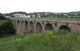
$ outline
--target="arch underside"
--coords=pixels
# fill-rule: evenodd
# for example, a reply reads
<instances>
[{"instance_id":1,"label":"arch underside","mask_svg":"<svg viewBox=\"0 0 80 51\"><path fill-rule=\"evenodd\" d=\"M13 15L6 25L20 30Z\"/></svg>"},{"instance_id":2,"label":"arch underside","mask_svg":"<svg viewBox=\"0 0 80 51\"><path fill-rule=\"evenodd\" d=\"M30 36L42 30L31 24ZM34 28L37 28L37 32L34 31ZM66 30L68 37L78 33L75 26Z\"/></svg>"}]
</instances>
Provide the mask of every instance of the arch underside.
<instances>
[{"instance_id":1,"label":"arch underside","mask_svg":"<svg viewBox=\"0 0 80 51\"><path fill-rule=\"evenodd\" d=\"M45 26L45 31L49 31L53 30L53 26L51 24L47 23Z\"/></svg>"},{"instance_id":2,"label":"arch underside","mask_svg":"<svg viewBox=\"0 0 80 51\"><path fill-rule=\"evenodd\" d=\"M25 25L25 32L28 32L28 22L26 20Z\"/></svg>"},{"instance_id":3,"label":"arch underside","mask_svg":"<svg viewBox=\"0 0 80 51\"><path fill-rule=\"evenodd\" d=\"M30 32L34 32L34 27L33 22L30 22Z\"/></svg>"},{"instance_id":4,"label":"arch underside","mask_svg":"<svg viewBox=\"0 0 80 51\"><path fill-rule=\"evenodd\" d=\"M36 32L42 32L42 27L40 23L38 22L36 25Z\"/></svg>"},{"instance_id":5,"label":"arch underside","mask_svg":"<svg viewBox=\"0 0 80 51\"><path fill-rule=\"evenodd\" d=\"M64 31L71 32L71 30L68 26L64 25L63 25L59 27L59 30Z\"/></svg>"}]
</instances>

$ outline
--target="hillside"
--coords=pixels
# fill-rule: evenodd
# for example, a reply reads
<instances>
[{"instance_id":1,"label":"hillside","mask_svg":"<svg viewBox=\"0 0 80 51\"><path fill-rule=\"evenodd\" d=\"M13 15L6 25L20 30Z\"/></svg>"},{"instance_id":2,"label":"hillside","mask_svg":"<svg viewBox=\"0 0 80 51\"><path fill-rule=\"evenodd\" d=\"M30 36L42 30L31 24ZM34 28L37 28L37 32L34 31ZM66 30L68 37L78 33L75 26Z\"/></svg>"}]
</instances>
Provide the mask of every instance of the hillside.
<instances>
[{"instance_id":1,"label":"hillside","mask_svg":"<svg viewBox=\"0 0 80 51\"><path fill-rule=\"evenodd\" d=\"M72 13L80 13L80 11L71 11L73 12L69 12Z\"/></svg>"},{"instance_id":2,"label":"hillside","mask_svg":"<svg viewBox=\"0 0 80 51\"><path fill-rule=\"evenodd\" d=\"M28 35L30 34L22 35L18 35L10 37L6 37L2 39L0 39L0 51L80 51L80 35L70 34L72 33L63 34L57 31L55 32L56 31L52 32L48 32L44 34L39 33L35 34L32 34Z\"/></svg>"}]
</instances>

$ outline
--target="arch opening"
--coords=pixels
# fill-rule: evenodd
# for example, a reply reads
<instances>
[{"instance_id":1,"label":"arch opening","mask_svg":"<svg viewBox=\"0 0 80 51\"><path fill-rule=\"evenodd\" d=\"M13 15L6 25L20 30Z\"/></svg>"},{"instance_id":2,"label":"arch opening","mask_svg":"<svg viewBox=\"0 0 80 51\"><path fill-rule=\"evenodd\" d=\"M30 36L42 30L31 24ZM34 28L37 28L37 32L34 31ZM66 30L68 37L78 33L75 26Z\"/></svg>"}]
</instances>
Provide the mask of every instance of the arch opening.
<instances>
[{"instance_id":1,"label":"arch opening","mask_svg":"<svg viewBox=\"0 0 80 51\"><path fill-rule=\"evenodd\" d=\"M20 23L19 19L17 22L18 23Z\"/></svg>"},{"instance_id":2,"label":"arch opening","mask_svg":"<svg viewBox=\"0 0 80 51\"><path fill-rule=\"evenodd\" d=\"M59 27L59 30L69 32L71 32L71 30L68 26L64 25L63 25Z\"/></svg>"},{"instance_id":3,"label":"arch opening","mask_svg":"<svg viewBox=\"0 0 80 51\"><path fill-rule=\"evenodd\" d=\"M25 32L28 32L28 23L29 22L25 21Z\"/></svg>"},{"instance_id":4,"label":"arch opening","mask_svg":"<svg viewBox=\"0 0 80 51\"><path fill-rule=\"evenodd\" d=\"M30 22L30 32L34 32L34 27L33 22Z\"/></svg>"},{"instance_id":5,"label":"arch opening","mask_svg":"<svg viewBox=\"0 0 80 51\"><path fill-rule=\"evenodd\" d=\"M53 26L49 23L48 22L45 26L45 31L49 31L53 30Z\"/></svg>"},{"instance_id":6,"label":"arch opening","mask_svg":"<svg viewBox=\"0 0 80 51\"><path fill-rule=\"evenodd\" d=\"M38 22L36 25L36 32L42 32L42 27L40 23Z\"/></svg>"}]
</instances>

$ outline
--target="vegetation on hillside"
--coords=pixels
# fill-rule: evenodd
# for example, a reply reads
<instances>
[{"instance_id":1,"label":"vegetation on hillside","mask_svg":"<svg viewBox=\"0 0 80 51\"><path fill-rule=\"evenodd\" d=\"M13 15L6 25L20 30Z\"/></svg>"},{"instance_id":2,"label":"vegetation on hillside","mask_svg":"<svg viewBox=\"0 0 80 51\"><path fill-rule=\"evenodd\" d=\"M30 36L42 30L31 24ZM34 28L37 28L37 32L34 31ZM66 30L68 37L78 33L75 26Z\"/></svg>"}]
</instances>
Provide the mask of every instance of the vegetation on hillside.
<instances>
[{"instance_id":1,"label":"vegetation on hillside","mask_svg":"<svg viewBox=\"0 0 80 51\"><path fill-rule=\"evenodd\" d=\"M0 12L0 20L6 20L8 18L5 18Z\"/></svg>"},{"instance_id":2,"label":"vegetation on hillside","mask_svg":"<svg viewBox=\"0 0 80 51\"><path fill-rule=\"evenodd\" d=\"M24 12L18 11L20 12L13 12L4 14L4 15L9 16L13 16L13 14L23 14L28 15L26 14L28 13Z\"/></svg>"},{"instance_id":3,"label":"vegetation on hillside","mask_svg":"<svg viewBox=\"0 0 80 51\"><path fill-rule=\"evenodd\" d=\"M30 34L24 35L20 34L22 35L18 35L11 37L0 39L0 51L80 51L80 35L79 34L75 34L67 33L64 34L64 32L56 31L51 31L44 34L42 34L36 33L38 34L34 34L28 35Z\"/></svg>"},{"instance_id":4,"label":"vegetation on hillside","mask_svg":"<svg viewBox=\"0 0 80 51\"><path fill-rule=\"evenodd\" d=\"M80 11L76 11L74 12L63 13L59 13L47 12L35 12L31 13L21 12L13 12L4 14L4 15L9 16L13 16L13 14L17 14L17 13L21 14L30 15L31 17L35 16L33 17L46 17L59 18L75 18L73 17L78 18L80 17Z\"/></svg>"},{"instance_id":5,"label":"vegetation on hillside","mask_svg":"<svg viewBox=\"0 0 80 51\"><path fill-rule=\"evenodd\" d=\"M10 20L6 18L1 14L0 15L0 37L7 36L9 34L15 34L15 30L13 25L11 21L12 20Z\"/></svg>"}]
</instances>

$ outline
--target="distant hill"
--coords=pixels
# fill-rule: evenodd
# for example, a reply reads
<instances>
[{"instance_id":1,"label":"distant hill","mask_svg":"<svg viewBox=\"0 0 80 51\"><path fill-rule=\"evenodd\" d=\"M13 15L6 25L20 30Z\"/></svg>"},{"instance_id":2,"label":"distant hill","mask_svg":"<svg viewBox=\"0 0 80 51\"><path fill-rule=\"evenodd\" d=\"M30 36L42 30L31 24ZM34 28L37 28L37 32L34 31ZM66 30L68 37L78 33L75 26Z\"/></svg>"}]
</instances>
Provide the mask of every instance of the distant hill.
<instances>
[{"instance_id":1,"label":"distant hill","mask_svg":"<svg viewBox=\"0 0 80 51\"><path fill-rule=\"evenodd\" d=\"M7 13L3 15L10 16L14 15L12 14L18 14L16 13L22 14L26 14L27 16L27 13L25 12L10 12L12 13Z\"/></svg>"},{"instance_id":2,"label":"distant hill","mask_svg":"<svg viewBox=\"0 0 80 51\"><path fill-rule=\"evenodd\" d=\"M66 13L65 11L65 13L61 13L49 12L38 12L28 13L20 11L16 12L13 12L4 14L4 15L9 16L13 16L13 14L18 14L16 13L23 14L30 15L30 17L67 17L65 18L70 17L78 17L79 19L80 15L80 11L74 11Z\"/></svg>"},{"instance_id":3,"label":"distant hill","mask_svg":"<svg viewBox=\"0 0 80 51\"><path fill-rule=\"evenodd\" d=\"M69 12L72 13L80 13L80 11L71 11L73 12Z\"/></svg>"}]
</instances>

